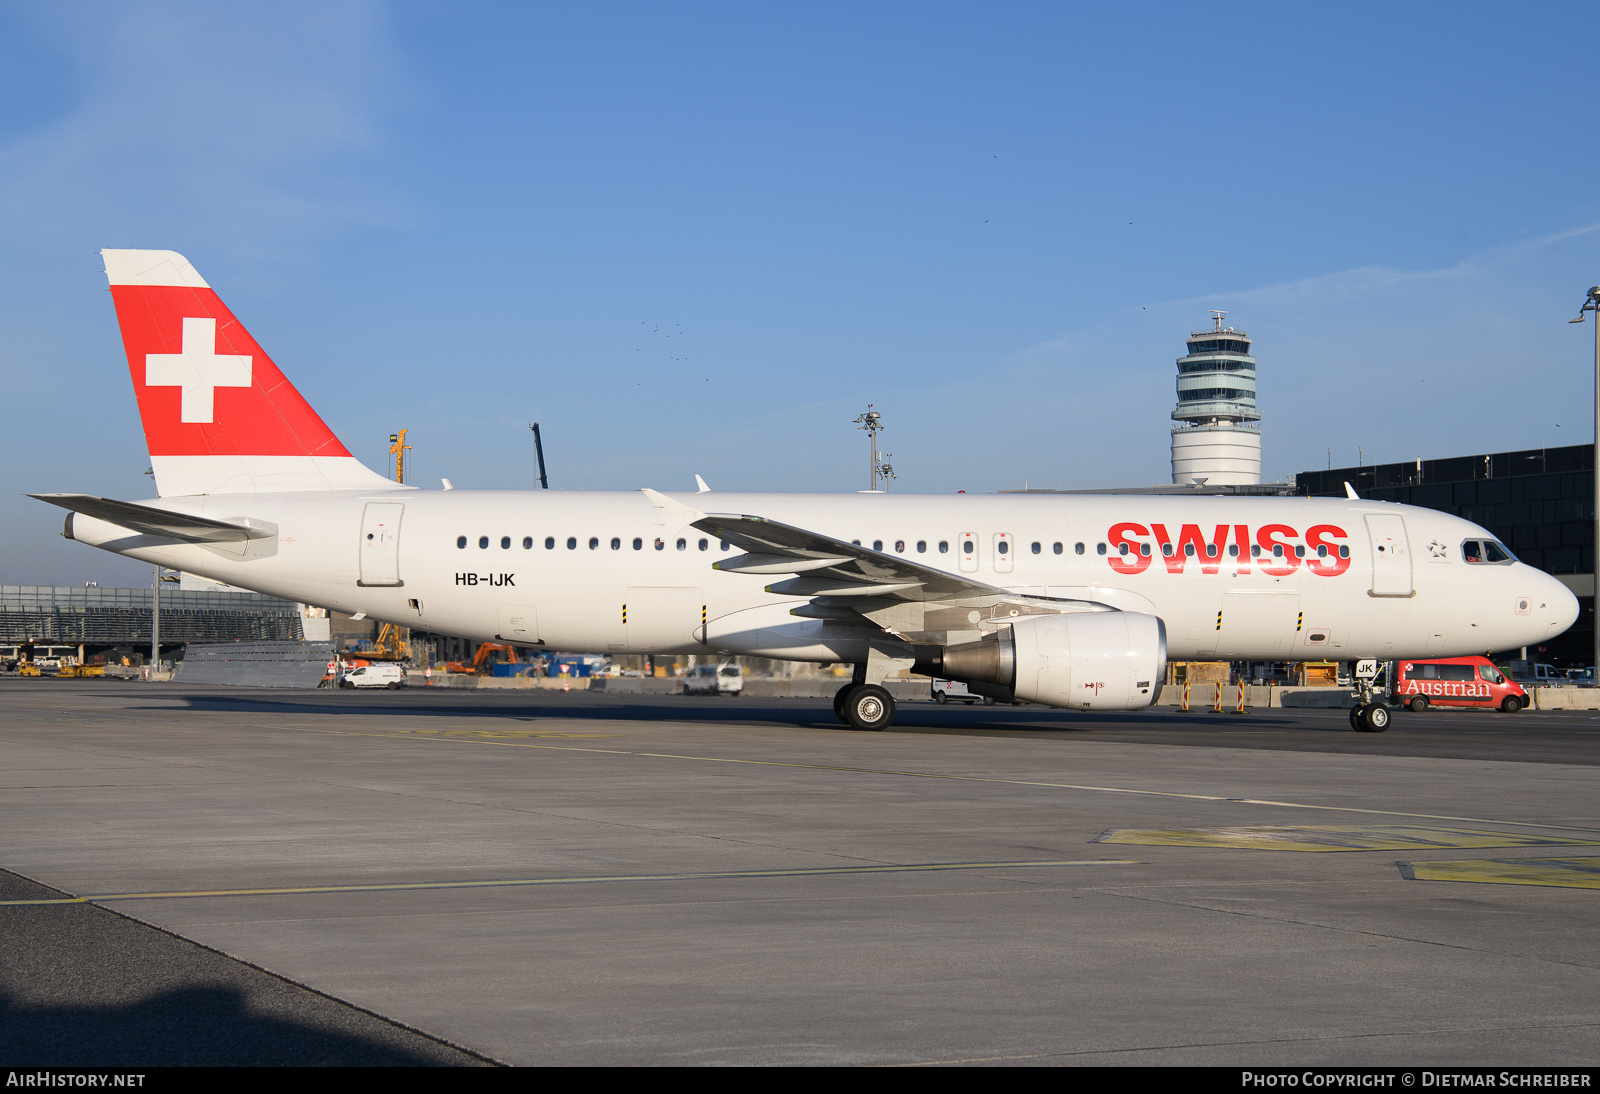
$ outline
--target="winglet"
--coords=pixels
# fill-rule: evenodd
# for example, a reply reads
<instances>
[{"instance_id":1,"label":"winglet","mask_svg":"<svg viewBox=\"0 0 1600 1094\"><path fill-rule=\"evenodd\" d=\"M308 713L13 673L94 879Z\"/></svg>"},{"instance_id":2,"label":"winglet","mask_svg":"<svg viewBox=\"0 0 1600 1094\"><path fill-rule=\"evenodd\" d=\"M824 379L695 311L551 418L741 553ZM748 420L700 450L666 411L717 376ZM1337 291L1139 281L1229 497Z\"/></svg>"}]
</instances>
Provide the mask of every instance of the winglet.
<instances>
[{"instance_id":1,"label":"winglet","mask_svg":"<svg viewBox=\"0 0 1600 1094\"><path fill-rule=\"evenodd\" d=\"M1347 498L1351 500L1361 500L1357 493L1348 481L1344 481L1344 485Z\"/></svg>"},{"instance_id":2,"label":"winglet","mask_svg":"<svg viewBox=\"0 0 1600 1094\"><path fill-rule=\"evenodd\" d=\"M699 474L694 475L698 488L697 492L701 493L710 492L711 489Z\"/></svg>"}]
</instances>

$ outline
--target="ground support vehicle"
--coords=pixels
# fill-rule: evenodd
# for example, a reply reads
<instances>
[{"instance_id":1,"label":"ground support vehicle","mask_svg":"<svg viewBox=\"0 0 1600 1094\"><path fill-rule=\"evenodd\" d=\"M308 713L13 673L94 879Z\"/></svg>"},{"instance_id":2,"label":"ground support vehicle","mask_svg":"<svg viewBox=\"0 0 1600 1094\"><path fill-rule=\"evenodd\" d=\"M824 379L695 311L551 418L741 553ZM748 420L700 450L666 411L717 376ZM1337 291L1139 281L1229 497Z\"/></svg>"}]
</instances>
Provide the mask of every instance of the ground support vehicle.
<instances>
[{"instance_id":1,"label":"ground support vehicle","mask_svg":"<svg viewBox=\"0 0 1600 1094\"><path fill-rule=\"evenodd\" d=\"M743 680L742 671L737 665L726 664L719 666L701 665L691 668L684 678L683 691L684 695L699 694L707 695L724 694L737 695L742 693Z\"/></svg>"},{"instance_id":2,"label":"ground support vehicle","mask_svg":"<svg viewBox=\"0 0 1600 1094\"><path fill-rule=\"evenodd\" d=\"M369 663L346 673L339 683L342 688L378 687L397 689L407 684L406 673L403 666L391 663Z\"/></svg>"},{"instance_id":3,"label":"ground support vehicle","mask_svg":"<svg viewBox=\"0 0 1600 1094\"><path fill-rule=\"evenodd\" d=\"M1402 661L1397 663L1390 692L1395 701L1419 712L1431 706L1496 708L1507 713L1515 713L1530 704L1527 691L1483 656L1474 656L1422 661Z\"/></svg>"}]
</instances>

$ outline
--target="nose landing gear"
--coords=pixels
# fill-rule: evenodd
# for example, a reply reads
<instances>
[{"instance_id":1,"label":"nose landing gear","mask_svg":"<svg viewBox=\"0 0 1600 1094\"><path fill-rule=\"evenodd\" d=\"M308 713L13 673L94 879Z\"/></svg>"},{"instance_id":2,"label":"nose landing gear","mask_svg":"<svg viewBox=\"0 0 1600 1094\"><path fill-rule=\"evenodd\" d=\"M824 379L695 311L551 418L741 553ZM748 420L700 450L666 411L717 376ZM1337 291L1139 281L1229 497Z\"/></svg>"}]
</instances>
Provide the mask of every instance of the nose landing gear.
<instances>
[{"instance_id":1,"label":"nose landing gear","mask_svg":"<svg viewBox=\"0 0 1600 1094\"><path fill-rule=\"evenodd\" d=\"M1350 710L1351 727L1358 732L1380 733L1388 730L1391 716L1389 709L1380 702L1361 702Z\"/></svg>"}]
</instances>

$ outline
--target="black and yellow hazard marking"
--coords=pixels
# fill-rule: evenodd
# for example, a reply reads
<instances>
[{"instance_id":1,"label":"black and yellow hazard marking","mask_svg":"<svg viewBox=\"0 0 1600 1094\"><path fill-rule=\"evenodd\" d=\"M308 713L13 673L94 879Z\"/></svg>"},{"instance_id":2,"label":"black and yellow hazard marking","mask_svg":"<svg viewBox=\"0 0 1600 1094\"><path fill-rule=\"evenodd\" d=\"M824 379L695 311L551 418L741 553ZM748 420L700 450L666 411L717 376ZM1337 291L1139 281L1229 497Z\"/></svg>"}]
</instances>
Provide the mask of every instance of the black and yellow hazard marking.
<instances>
[{"instance_id":1,"label":"black and yellow hazard marking","mask_svg":"<svg viewBox=\"0 0 1600 1094\"><path fill-rule=\"evenodd\" d=\"M400 883L116 893L60 898L0 901L0 907L210 897L292 895L521 887L628 882L692 881L876 874L922 873L976 870L1003 870L1060 867L1136 865L1138 860L1105 859L1101 860L1055 860L897 864L876 864L806 868L627 875L470 880Z\"/></svg>"},{"instance_id":2,"label":"black and yellow hazard marking","mask_svg":"<svg viewBox=\"0 0 1600 1094\"><path fill-rule=\"evenodd\" d=\"M627 604L623 602L621 609L622 624L626 625L627 621Z\"/></svg>"},{"instance_id":3,"label":"black and yellow hazard marking","mask_svg":"<svg viewBox=\"0 0 1600 1094\"><path fill-rule=\"evenodd\" d=\"M1222 624L1223 613L1220 609L1217 614L1216 625L1216 630L1220 632Z\"/></svg>"},{"instance_id":4,"label":"black and yellow hazard marking","mask_svg":"<svg viewBox=\"0 0 1600 1094\"><path fill-rule=\"evenodd\" d=\"M1259 826L1198 829L1111 829L1090 842L1152 846L1176 846L1310 852L1503 847L1532 847L1556 845L1600 846L1600 840L1427 826L1397 825L1365 825L1357 826Z\"/></svg>"},{"instance_id":5,"label":"black and yellow hazard marking","mask_svg":"<svg viewBox=\"0 0 1600 1094\"><path fill-rule=\"evenodd\" d=\"M1584 857L1464 860L1421 862L1396 862L1404 878L1410 880L1443 881L1600 889L1600 855Z\"/></svg>"}]
</instances>

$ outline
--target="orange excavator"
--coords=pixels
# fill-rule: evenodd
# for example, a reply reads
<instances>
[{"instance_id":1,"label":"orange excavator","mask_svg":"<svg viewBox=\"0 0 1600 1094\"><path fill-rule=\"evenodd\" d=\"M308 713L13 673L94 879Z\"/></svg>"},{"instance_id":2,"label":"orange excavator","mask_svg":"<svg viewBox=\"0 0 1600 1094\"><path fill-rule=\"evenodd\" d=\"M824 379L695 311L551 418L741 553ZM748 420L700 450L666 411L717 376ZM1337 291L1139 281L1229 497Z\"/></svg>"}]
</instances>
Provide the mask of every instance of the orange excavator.
<instances>
[{"instance_id":1,"label":"orange excavator","mask_svg":"<svg viewBox=\"0 0 1600 1094\"><path fill-rule=\"evenodd\" d=\"M486 642L479 645L470 664L458 661L445 663L445 672L457 674L474 675L491 675L495 664L503 661L514 663L517 659L515 649L507 644Z\"/></svg>"}]
</instances>

